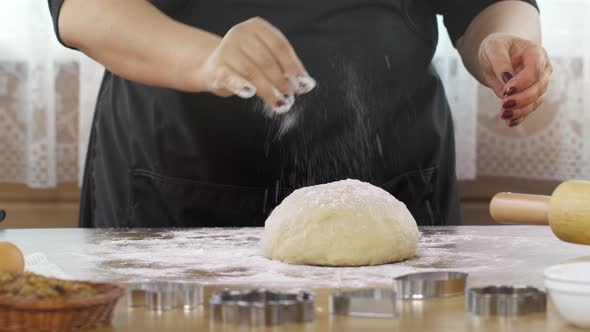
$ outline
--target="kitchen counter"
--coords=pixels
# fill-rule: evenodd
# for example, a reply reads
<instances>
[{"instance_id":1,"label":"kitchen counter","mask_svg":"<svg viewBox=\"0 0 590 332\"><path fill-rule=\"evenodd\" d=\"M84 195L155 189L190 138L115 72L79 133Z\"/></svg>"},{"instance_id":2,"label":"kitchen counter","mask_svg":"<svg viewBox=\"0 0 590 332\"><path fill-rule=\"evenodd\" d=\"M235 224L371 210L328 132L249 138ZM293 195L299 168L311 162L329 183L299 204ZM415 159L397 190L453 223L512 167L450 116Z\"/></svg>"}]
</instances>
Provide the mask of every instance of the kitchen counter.
<instances>
[{"instance_id":1,"label":"kitchen counter","mask_svg":"<svg viewBox=\"0 0 590 332\"><path fill-rule=\"evenodd\" d=\"M328 314L327 295L335 290L353 288L390 286L392 277L408 273L438 270L455 270L469 273L468 286L481 286L494 284L543 286L542 272L545 267L572 260L590 259L590 247L564 243L555 238L547 226L461 226L457 227L423 227L417 256L401 263L367 267L345 268L289 265L262 258L257 250L262 228L233 229L145 230L141 229L121 230L67 229L0 230L0 241L10 241L18 245L26 256L41 251L70 278L106 281L172 280L201 282L205 288L205 301L212 291L225 287L269 287L282 289L303 288L316 292L316 323L289 326L294 330L317 331L352 331L364 328L387 329L393 331L494 331L500 330L527 331L577 331L562 321L550 304L547 314L536 314L514 319L477 318L464 313L462 297L421 301L403 301L401 317L394 319L380 319L333 317ZM159 314L140 309L127 309L122 300L116 311L113 326L100 331L126 331L131 330L154 331L171 329L192 331L205 329L231 331L227 326L209 325L207 306L195 312L171 311Z\"/></svg>"}]
</instances>

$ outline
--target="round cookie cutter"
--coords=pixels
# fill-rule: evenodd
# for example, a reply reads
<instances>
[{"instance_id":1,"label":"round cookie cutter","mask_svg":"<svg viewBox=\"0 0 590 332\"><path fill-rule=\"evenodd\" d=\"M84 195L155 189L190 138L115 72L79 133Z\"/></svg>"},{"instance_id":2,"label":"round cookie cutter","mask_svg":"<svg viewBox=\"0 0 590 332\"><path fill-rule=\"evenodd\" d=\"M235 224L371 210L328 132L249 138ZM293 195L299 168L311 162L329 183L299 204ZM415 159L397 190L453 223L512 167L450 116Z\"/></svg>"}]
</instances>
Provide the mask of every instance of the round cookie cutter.
<instances>
[{"instance_id":1,"label":"round cookie cutter","mask_svg":"<svg viewBox=\"0 0 590 332\"><path fill-rule=\"evenodd\" d=\"M300 323L313 321L315 316L315 309L314 304L315 298L313 294L305 291L289 292L274 291L263 289L244 290L243 291L231 290L226 290L219 292L213 294L210 299L210 313L212 322L257 326L266 326L279 325L289 323Z\"/></svg>"},{"instance_id":2,"label":"round cookie cutter","mask_svg":"<svg viewBox=\"0 0 590 332\"><path fill-rule=\"evenodd\" d=\"M127 289L127 305L130 307L144 307L151 310L158 311L163 311L176 309L193 310L197 309L203 303L203 294L201 284L182 282L157 282L146 282L130 283L125 285Z\"/></svg>"},{"instance_id":3,"label":"round cookie cutter","mask_svg":"<svg viewBox=\"0 0 590 332\"><path fill-rule=\"evenodd\" d=\"M358 290L334 293L330 295L329 302L330 313L336 315L340 315L360 317L390 318L398 316L396 292L391 289L368 289L364 290Z\"/></svg>"},{"instance_id":4,"label":"round cookie cutter","mask_svg":"<svg viewBox=\"0 0 590 332\"><path fill-rule=\"evenodd\" d=\"M545 293L536 288L528 286L489 286L478 288L471 288L467 290L465 306L466 311L479 316L519 316L546 311L546 297Z\"/></svg>"},{"instance_id":5,"label":"round cookie cutter","mask_svg":"<svg viewBox=\"0 0 590 332\"><path fill-rule=\"evenodd\" d=\"M405 299L419 299L434 298L458 296L464 294L466 285L467 273L451 271L436 271L430 272L413 273L400 276L394 278L393 287L397 294L398 298Z\"/></svg>"}]
</instances>

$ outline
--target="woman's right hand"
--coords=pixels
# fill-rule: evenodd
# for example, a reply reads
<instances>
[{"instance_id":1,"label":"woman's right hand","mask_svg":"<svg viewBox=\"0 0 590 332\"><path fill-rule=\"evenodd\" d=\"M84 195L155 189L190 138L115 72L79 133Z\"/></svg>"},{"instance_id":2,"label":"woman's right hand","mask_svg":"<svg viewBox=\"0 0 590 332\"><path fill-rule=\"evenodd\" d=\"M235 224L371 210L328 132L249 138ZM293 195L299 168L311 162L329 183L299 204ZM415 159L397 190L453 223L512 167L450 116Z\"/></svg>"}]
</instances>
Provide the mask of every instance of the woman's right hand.
<instances>
[{"instance_id":1,"label":"woman's right hand","mask_svg":"<svg viewBox=\"0 0 590 332\"><path fill-rule=\"evenodd\" d=\"M256 95L260 97L278 113L288 112L294 102L294 94L303 94L312 90L316 84L315 80L309 76L290 43L279 30L266 21L260 18L252 18L231 28L202 65L197 76L198 84L203 90L211 92L219 96L225 96L236 95L243 98L250 98Z\"/></svg>"}]
</instances>

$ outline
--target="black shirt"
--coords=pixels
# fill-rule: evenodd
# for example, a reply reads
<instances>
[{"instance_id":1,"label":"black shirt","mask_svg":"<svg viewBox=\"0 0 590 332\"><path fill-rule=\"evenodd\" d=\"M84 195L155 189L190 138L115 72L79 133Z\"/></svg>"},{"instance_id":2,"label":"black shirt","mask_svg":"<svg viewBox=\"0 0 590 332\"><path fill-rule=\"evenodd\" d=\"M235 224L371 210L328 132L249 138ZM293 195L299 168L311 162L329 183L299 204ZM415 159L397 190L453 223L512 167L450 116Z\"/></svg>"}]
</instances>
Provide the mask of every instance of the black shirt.
<instances>
[{"instance_id":1,"label":"black shirt","mask_svg":"<svg viewBox=\"0 0 590 332\"><path fill-rule=\"evenodd\" d=\"M100 91L91 139L83 192L80 225L90 227L224 226L245 226L262 225L268 212L295 188L349 178L361 179L382 187L406 203L420 225L459 224L452 121L440 81L431 65L437 41L436 13L443 14L452 40L456 42L473 18L482 10L497 1L483 0L424 1L410 0L304 0L295 2L271 0L151 1L168 15L183 23L222 35L234 25L255 16L261 16L284 32L310 73L320 84L314 91L298 98L292 110L283 116L265 112L263 103L258 99L221 98L205 93L187 93L135 83L107 72ZM62 0L49 0L56 23Z\"/></svg>"}]
</instances>

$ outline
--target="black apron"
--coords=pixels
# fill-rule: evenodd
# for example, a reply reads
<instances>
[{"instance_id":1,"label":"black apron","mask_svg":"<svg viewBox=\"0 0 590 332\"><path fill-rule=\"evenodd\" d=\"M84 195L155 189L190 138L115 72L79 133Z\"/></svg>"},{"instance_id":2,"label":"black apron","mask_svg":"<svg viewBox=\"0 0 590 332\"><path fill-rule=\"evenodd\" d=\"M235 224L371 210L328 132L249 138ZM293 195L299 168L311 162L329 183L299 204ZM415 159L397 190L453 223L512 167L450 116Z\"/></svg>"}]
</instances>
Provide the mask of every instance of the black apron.
<instances>
[{"instance_id":1,"label":"black apron","mask_svg":"<svg viewBox=\"0 0 590 332\"><path fill-rule=\"evenodd\" d=\"M460 220L455 170L452 120L441 83L431 64L437 40L435 13L426 2L407 0L313 0L291 1L263 0L167 1L153 2L168 15L179 21L221 35L234 25L255 16L261 16L284 32L309 71L319 84L311 93L298 97L290 113L278 115L264 111L264 105L259 99L221 98L205 93L186 93L138 84L106 72L99 94L86 165L80 223L81 227L206 227L261 226L271 210L296 188L350 178L369 182L385 189L406 204L420 225L458 224Z\"/></svg>"}]
</instances>

